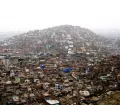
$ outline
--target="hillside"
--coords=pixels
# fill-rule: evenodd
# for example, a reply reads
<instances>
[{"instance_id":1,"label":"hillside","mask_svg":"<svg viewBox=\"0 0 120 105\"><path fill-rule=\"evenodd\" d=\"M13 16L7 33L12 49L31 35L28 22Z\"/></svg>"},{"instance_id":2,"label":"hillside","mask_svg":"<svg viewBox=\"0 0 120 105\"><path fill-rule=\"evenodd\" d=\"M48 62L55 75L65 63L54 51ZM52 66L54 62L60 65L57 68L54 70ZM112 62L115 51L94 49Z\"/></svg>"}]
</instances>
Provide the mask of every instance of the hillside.
<instances>
[{"instance_id":1,"label":"hillside","mask_svg":"<svg viewBox=\"0 0 120 105\"><path fill-rule=\"evenodd\" d=\"M51 51L62 53L65 52L65 53L69 51L67 50L70 50L71 54L73 50L75 52L79 51L83 51L83 46L84 48L84 49L95 50L99 50L97 49L105 47L108 42L106 38L102 37L97 35L91 31L85 28L82 28L78 26L64 25L59 26L50 28L49 28L42 30L29 31L29 32L23 34L17 35L8 39L9 40L5 40L2 46L4 46L4 48L10 49L27 53L28 52L33 52L35 53Z\"/></svg>"}]
</instances>

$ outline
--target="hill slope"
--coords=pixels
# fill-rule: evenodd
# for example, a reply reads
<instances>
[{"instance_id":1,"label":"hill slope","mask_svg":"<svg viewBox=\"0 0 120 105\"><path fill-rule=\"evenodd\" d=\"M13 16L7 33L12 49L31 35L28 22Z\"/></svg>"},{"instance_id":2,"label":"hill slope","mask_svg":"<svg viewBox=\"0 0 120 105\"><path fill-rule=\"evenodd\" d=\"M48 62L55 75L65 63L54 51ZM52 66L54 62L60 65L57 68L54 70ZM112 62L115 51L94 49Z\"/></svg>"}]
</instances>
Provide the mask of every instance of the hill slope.
<instances>
[{"instance_id":1,"label":"hill slope","mask_svg":"<svg viewBox=\"0 0 120 105\"><path fill-rule=\"evenodd\" d=\"M17 35L8 39L9 40L4 41L4 45L2 45L6 48L13 49L24 52L38 52L36 53L40 52L53 51L57 52L56 51L60 53L65 52L65 53L68 52L68 51L70 47L70 49L69 53L72 50L74 50L74 52L83 50L81 48L85 47L87 49L97 50L102 47L106 47L104 46L108 43L105 38L97 35L91 31L85 28L82 28L78 26L64 25L59 26L50 28L49 28L42 30L29 31L28 33L24 33L24 34Z\"/></svg>"}]
</instances>

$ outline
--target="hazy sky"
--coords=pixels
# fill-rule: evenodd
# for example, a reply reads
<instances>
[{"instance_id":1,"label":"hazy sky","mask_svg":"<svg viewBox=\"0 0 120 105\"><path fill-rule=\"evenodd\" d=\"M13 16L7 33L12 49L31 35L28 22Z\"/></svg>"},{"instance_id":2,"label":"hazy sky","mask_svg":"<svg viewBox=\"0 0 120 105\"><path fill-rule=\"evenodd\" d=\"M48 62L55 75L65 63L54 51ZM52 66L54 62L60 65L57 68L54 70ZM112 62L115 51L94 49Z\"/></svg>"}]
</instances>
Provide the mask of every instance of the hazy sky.
<instances>
[{"instance_id":1,"label":"hazy sky","mask_svg":"<svg viewBox=\"0 0 120 105\"><path fill-rule=\"evenodd\" d=\"M41 29L54 26L67 24L74 25L79 25L79 26L88 28L93 29L107 29L112 28L119 29L120 25L120 0L0 0L0 31L23 31L37 29Z\"/></svg>"}]
</instances>

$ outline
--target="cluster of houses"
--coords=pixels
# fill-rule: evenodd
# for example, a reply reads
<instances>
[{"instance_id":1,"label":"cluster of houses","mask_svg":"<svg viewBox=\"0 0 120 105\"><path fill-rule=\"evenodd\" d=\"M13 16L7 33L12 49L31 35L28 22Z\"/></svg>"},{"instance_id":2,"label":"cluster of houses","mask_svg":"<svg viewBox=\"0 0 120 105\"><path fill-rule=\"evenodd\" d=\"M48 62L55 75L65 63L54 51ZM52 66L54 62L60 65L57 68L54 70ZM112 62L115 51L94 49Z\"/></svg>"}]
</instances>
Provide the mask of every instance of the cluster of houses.
<instances>
[{"instance_id":1,"label":"cluster of houses","mask_svg":"<svg viewBox=\"0 0 120 105\"><path fill-rule=\"evenodd\" d=\"M107 55L96 55L81 53L68 54L67 56L59 56L52 54L48 53L34 54L25 54L27 55L19 54L4 54L2 53L0 57L0 104L3 105L115 105L120 105L120 57L119 55L115 56ZM107 98L108 97L111 99L107 100ZM72 42L69 43L72 44Z\"/></svg>"}]
</instances>

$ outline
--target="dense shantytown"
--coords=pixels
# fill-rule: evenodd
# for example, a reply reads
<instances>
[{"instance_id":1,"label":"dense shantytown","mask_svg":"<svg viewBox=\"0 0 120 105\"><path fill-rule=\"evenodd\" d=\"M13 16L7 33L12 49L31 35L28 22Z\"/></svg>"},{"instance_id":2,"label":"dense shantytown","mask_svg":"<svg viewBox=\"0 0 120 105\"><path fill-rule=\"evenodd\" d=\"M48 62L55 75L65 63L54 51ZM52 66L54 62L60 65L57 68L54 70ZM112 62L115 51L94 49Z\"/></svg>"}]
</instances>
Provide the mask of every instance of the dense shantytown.
<instances>
[{"instance_id":1,"label":"dense shantytown","mask_svg":"<svg viewBox=\"0 0 120 105\"><path fill-rule=\"evenodd\" d=\"M11 46L7 46L7 44L11 43L7 40L4 44L4 50L2 44L0 46L0 105L120 105L120 56L118 52L120 50L115 47L110 47L114 44L109 44L110 50L105 50L105 44L100 41L95 36L91 37L88 30L87 34L82 32L86 30L76 31L78 27L74 30L67 27L66 29L62 28L59 32L55 32L60 28L55 28L54 32L50 30L44 30L45 36L49 32L49 34L53 34L52 38L47 41L43 38L38 39L37 36L35 40L35 35L42 34L37 31L29 32L29 38L25 34L19 37L17 41L15 39L19 36L13 37ZM66 30L72 30L71 33L80 35L74 41L69 34L67 38L60 38L53 40L56 34L62 34L63 37L65 36L67 32ZM14 46L16 48L11 52L10 48L12 49ZM31 49L37 52L31 53L30 49ZM28 52L26 54L21 52L24 50ZM44 46L39 49L37 48L40 46ZM80 38L80 43L76 41L79 41L78 38ZM62 50L64 46L66 50ZM112 53L112 54L105 52L107 51ZM32 37L33 33L34 37ZM33 38L30 40L31 37ZM16 49L19 48L20 50ZM57 44L54 43L57 42Z\"/></svg>"},{"instance_id":2,"label":"dense shantytown","mask_svg":"<svg viewBox=\"0 0 120 105\"><path fill-rule=\"evenodd\" d=\"M98 105L110 105L114 104L116 105L120 105L120 91L119 93L120 87L120 55L114 56L96 57L92 57L92 59L81 54L76 54L72 56L66 56L68 57L62 56L60 57L54 56L50 54L44 54L42 55L35 55L17 56L13 56L1 55L0 58L0 104L3 105Z\"/></svg>"}]
</instances>

